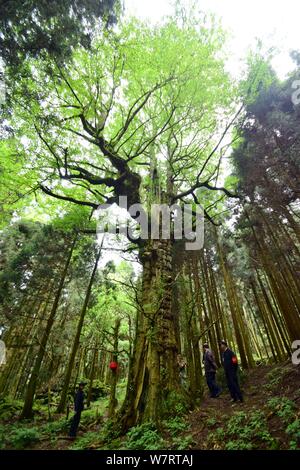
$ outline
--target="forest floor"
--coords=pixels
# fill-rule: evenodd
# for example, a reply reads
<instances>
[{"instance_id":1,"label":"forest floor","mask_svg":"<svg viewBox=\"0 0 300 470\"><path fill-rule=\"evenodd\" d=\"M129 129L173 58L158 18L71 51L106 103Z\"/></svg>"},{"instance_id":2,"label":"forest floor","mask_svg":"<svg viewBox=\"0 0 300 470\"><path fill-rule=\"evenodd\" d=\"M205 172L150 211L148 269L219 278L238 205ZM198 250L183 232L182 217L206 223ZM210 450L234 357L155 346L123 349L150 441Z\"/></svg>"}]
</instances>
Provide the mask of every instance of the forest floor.
<instances>
[{"instance_id":1,"label":"forest floor","mask_svg":"<svg viewBox=\"0 0 300 470\"><path fill-rule=\"evenodd\" d=\"M273 367L261 365L249 371L242 385L244 397L244 403L231 404L229 392L225 389L218 399L212 399L206 396L200 407L191 413L189 419L190 428L189 432L193 438L193 449L295 449L300 448L300 368L292 365L290 361Z\"/></svg>"},{"instance_id":2,"label":"forest floor","mask_svg":"<svg viewBox=\"0 0 300 470\"><path fill-rule=\"evenodd\" d=\"M107 420L107 398L93 403L91 409L84 410L76 440L71 442L67 437L69 423L63 415L55 415L50 423L44 410L40 410L33 422L19 422L17 406L15 416L2 420L0 426L0 448L7 449L65 450L70 449L135 449L157 450L162 449L178 450L193 449L213 450L292 449L300 449L300 367L293 366L290 361L274 366L261 365L242 375L242 387L244 394L244 403L232 404L226 387L219 398L212 399L206 394L198 407L186 414L177 407L172 418L163 422L163 428L159 431L146 424L132 429L126 436L118 436ZM119 391L123 398L125 389ZM218 381L222 380L221 374Z\"/></svg>"}]
</instances>

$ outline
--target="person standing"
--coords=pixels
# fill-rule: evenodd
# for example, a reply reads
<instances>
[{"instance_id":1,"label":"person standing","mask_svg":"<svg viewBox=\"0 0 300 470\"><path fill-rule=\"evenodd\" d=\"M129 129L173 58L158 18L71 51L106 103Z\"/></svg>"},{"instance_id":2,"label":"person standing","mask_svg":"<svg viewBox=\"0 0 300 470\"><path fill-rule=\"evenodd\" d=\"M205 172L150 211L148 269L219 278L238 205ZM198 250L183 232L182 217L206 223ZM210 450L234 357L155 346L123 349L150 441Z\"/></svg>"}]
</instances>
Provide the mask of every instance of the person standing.
<instances>
[{"instance_id":1,"label":"person standing","mask_svg":"<svg viewBox=\"0 0 300 470\"><path fill-rule=\"evenodd\" d=\"M233 403L238 401L243 402L243 397L240 388L238 380L238 362L236 354L228 348L228 345L226 341L222 340L220 343L220 348L222 359L224 369L227 383Z\"/></svg>"},{"instance_id":2,"label":"person standing","mask_svg":"<svg viewBox=\"0 0 300 470\"><path fill-rule=\"evenodd\" d=\"M75 438L76 436L81 416L81 413L84 408L84 387L87 383L81 382L80 381L78 389L75 396L74 403L74 407L75 413L72 419L70 428L69 435L71 438Z\"/></svg>"},{"instance_id":3,"label":"person standing","mask_svg":"<svg viewBox=\"0 0 300 470\"><path fill-rule=\"evenodd\" d=\"M216 398L220 395L221 391L220 387L217 385L216 380L216 375L217 367L213 353L209 348L209 344L205 343L203 345L203 360L205 371L205 375L211 398Z\"/></svg>"},{"instance_id":4,"label":"person standing","mask_svg":"<svg viewBox=\"0 0 300 470\"><path fill-rule=\"evenodd\" d=\"M185 386L186 380L186 362L183 357L179 354L178 353L177 359L177 363L179 371L180 382L182 386Z\"/></svg>"}]
</instances>

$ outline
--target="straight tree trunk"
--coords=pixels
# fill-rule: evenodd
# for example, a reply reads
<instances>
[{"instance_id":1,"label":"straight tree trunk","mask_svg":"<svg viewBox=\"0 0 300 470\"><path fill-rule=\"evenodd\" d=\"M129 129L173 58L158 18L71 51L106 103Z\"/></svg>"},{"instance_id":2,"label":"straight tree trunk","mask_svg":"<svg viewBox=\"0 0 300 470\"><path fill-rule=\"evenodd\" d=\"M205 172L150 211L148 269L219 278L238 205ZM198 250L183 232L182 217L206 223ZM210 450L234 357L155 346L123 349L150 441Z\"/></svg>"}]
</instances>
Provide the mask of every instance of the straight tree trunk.
<instances>
[{"instance_id":1,"label":"straight tree trunk","mask_svg":"<svg viewBox=\"0 0 300 470\"><path fill-rule=\"evenodd\" d=\"M23 409L21 415L21 419L32 418L33 414L32 408L39 374L49 336L54 322L61 295L71 259L76 242L78 236L75 236L70 249L60 280L53 305L49 316L47 322L41 341L39 349L37 356L31 375L28 385L25 398Z\"/></svg>"},{"instance_id":2,"label":"straight tree trunk","mask_svg":"<svg viewBox=\"0 0 300 470\"><path fill-rule=\"evenodd\" d=\"M94 280L97 270L102 248L103 242L102 238L102 242L98 252L88 286L86 293L84 302L79 319L75 336L69 359L67 366L61 395L59 404L57 409L57 413L63 413L65 409L66 405L68 391L75 359L79 344L80 338L85 316L90 298L91 291Z\"/></svg>"},{"instance_id":3,"label":"straight tree trunk","mask_svg":"<svg viewBox=\"0 0 300 470\"><path fill-rule=\"evenodd\" d=\"M117 404L116 395L116 389L118 377L118 369L114 369L116 370L111 370L111 379L110 398L108 412L108 416L111 420L115 416L115 412ZM121 322L120 318L117 317L115 321L114 331L113 338L113 351L112 360L118 364L118 353L119 335L119 331Z\"/></svg>"},{"instance_id":4,"label":"straight tree trunk","mask_svg":"<svg viewBox=\"0 0 300 470\"><path fill-rule=\"evenodd\" d=\"M168 240L149 240L147 245L140 255L143 265L142 292L140 306L138 313L133 357L130 365L127 390L125 400L120 412L120 420L124 430L141 422L151 421L159 426L163 410L163 403L172 391L184 397L185 393L179 381L179 372L177 364L177 358L178 348L176 338L176 322L171 306L173 276L172 261L172 242Z\"/></svg>"},{"instance_id":5,"label":"straight tree trunk","mask_svg":"<svg viewBox=\"0 0 300 470\"><path fill-rule=\"evenodd\" d=\"M95 349L94 347L92 362L90 375L89 380L89 387L87 397L87 407L89 407L91 402L92 393L93 383L95 376L96 366L98 359L98 345L96 341L95 345Z\"/></svg>"}]
</instances>

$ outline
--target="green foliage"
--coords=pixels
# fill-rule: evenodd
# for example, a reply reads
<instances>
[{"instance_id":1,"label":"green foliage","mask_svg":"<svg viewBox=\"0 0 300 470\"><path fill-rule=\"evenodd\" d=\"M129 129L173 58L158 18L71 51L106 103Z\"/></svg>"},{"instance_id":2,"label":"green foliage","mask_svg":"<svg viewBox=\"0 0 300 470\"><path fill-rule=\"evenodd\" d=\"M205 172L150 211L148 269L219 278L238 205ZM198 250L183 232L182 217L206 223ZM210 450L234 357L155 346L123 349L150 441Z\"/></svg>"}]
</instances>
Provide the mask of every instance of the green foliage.
<instances>
[{"instance_id":1,"label":"green foliage","mask_svg":"<svg viewBox=\"0 0 300 470\"><path fill-rule=\"evenodd\" d=\"M176 413L176 415L181 416L185 415L188 411L189 407L189 405L184 395L179 393L175 391L170 391L172 392L169 392L167 397L164 399L163 404L163 415L167 417Z\"/></svg>"},{"instance_id":2,"label":"green foliage","mask_svg":"<svg viewBox=\"0 0 300 470\"><path fill-rule=\"evenodd\" d=\"M279 368L274 368L266 375L267 383L268 384L264 385L265 389L269 391L273 391L281 382L285 373L285 371L283 369Z\"/></svg>"},{"instance_id":3,"label":"green foliage","mask_svg":"<svg viewBox=\"0 0 300 470\"><path fill-rule=\"evenodd\" d=\"M174 437L172 441L172 448L173 448L177 450L184 450L189 449L196 443L191 435L188 435L183 437L182 436Z\"/></svg>"},{"instance_id":4,"label":"green foliage","mask_svg":"<svg viewBox=\"0 0 300 470\"><path fill-rule=\"evenodd\" d=\"M239 180L237 176L232 174L228 176L227 176L225 180L224 187L228 190L234 193L236 191Z\"/></svg>"},{"instance_id":5,"label":"green foliage","mask_svg":"<svg viewBox=\"0 0 300 470\"><path fill-rule=\"evenodd\" d=\"M247 119L245 123L238 131L240 138L239 143L232 153L237 175L240 181L239 190L251 199L251 205L258 203L267 215L271 208L276 213L276 217L285 217L291 204L298 200L298 196L294 190L295 185L299 178L299 151L300 147L299 118L299 105L292 105L292 83L299 78L299 67L285 80L280 82L272 69L270 59L264 59L259 52L258 54L251 54L247 81L247 92L243 93ZM252 220L258 216L252 212ZM277 138L273 138L275 128ZM284 197L289 192L289 199ZM271 382L268 390L272 390ZM283 172L283 167L288 170ZM289 138L285 138L288 132Z\"/></svg>"},{"instance_id":6,"label":"green foliage","mask_svg":"<svg viewBox=\"0 0 300 470\"><path fill-rule=\"evenodd\" d=\"M258 98L260 93L268 89L272 83L273 83L277 80L276 75L271 65L272 56L275 52L271 49L264 52L262 43L258 41L255 51L249 51L247 59L247 78L241 81L240 85L241 93L248 104L252 104Z\"/></svg>"},{"instance_id":7,"label":"green foliage","mask_svg":"<svg viewBox=\"0 0 300 470\"><path fill-rule=\"evenodd\" d=\"M0 425L0 426L0 450L5 448L5 436L7 431L5 427L6 426Z\"/></svg>"},{"instance_id":8,"label":"green foliage","mask_svg":"<svg viewBox=\"0 0 300 470\"><path fill-rule=\"evenodd\" d=\"M117 449L122 450L126 450L126 447L124 447L123 441L121 437L108 441L104 444L101 444L101 449L104 450L113 450Z\"/></svg>"},{"instance_id":9,"label":"green foliage","mask_svg":"<svg viewBox=\"0 0 300 470\"><path fill-rule=\"evenodd\" d=\"M0 420L2 421L6 421L10 420L18 415L22 409L22 403L21 401L13 400L9 398L1 398L0 401Z\"/></svg>"},{"instance_id":10,"label":"green foliage","mask_svg":"<svg viewBox=\"0 0 300 470\"><path fill-rule=\"evenodd\" d=\"M34 443L38 442L40 437L40 433L38 429L33 427L31 428L19 428L14 431L10 436L10 443L13 448L17 449L21 449L25 448Z\"/></svg>"},{"instance_id":11,"label":"green foliage","mask_svg":"<svg viewBox=\"0 0 300 470\"><path fill-rule=\"evenodd\" d=\"M126 447L129 450L158 450L164 448L164 441L153 423L143 423L145 424L131 428L127 434Z\"/></svg>"},{"instance_id":12,"label":"green foliage","mask_svg":"<svg viewBox=\"0 0 300 470\"><path fill-rule=\"evenodd\" d=\"M15 148L22 155L21 174L22 195L29 195L30 209L34 213L44 204L44 212L59 224L60 214L68 211L70 198L80 206L80 224L92 207L106 201L106 193L116 185L111 184L119 170L115 159L108 157L108 149L113 150L118 159L130 161L123 183L124 194L133 198L133 202L144 201L150 194L143 185L133 188L131 171L137 172L142 179L148 176L144 183L149 186L152 181L140 165L150 164L153 144L158 155L168 143L173 156L174 181L179 191L192 181L219 139L219 132L226 118L236 111L237 90L224 66L224 33L217 23L206 23L200 28L196 22L181 27L176 19L169 17L159 26L154 28L134 18L119 24L119 29L108 32L100 29L93 37L91 48L74 47L71 60L62 67L46 55L46 62L29 56L27 65L28 73L16 80L8 123L14 129L13 150L7 148L5 153L8 166ZM218 158L213 152L203 169L203 182L213 173L218 165ZM179 132L189 149L189 157L185 165L180 164ZM166 187L167 161L159 161L162 188ZM68 228L76 226L77 221L76 210L67 219ZM91 138L89 124L94 126L96 139ZM54 189L58 197L49 202L49 197ZM96 143L100 137L107 151ZM16 186L9 199L15 201ZM198 145L207 142L200 153ZM203 189L209 195L217 192ZM29 76L34 69L34 80ZM234 186L234 181L229 181L229 187ZM137 189L139 198L132 189Z\"/></svg>"},{"instance_id":13,"label":"green foliage","mask_svg":"<svg viewBox=\"0 0 300 470\"><path fill-rule=\"evenodd\" d=\"M8 311L13 308L12 305L21 300L29 288L31 277L37 280L48 279L54 272L56 263L64 260L67 245L69 241L68 237L63 233L58 231L54 231L51 225L44 225L37 222L31 222L20 220L6 228L1 235L0 245L4 263L4 266L0 273L0 300L2 304L5 303Z\"/></svg>"},{"instance_id":14,"label":"green foliage","mask_svg":"<svg viewBox=\"0 0 300 470\"><path fill-rule=\"evenodd\" d=\"M271 446L275 445L275 441L272 437L268 429L266 418L263 412L259 411L254 411L248 415L244 412L239 412L234 414L230 419L227 426L227 435L236 437L238 441L244 441L246 445L248 443L255 442L254 447L259 449L261 445L265 445Z\"/></svg>"},{"instance_id":15,"label":"green foliage","mask_svg":"<svg viewBox=\"0 0 300 470\"><path fill-rule=\"evenodd\" d=\"M185 430L188 429L188 425L184 420L183 418L179 416L174 416L176 417L172 418L169 419L163 423L172 436L174 436L180 432Z\"/></svg>"},{"instance_id":16,"label":"green foliage","mask_svg":"<svg viewBox=\"0 0 300 470\"><path fill-rule=\"evenodd\" d=\"M42 432L37 426L31 427L22 423L16 422L13 424L0 425L0 449L23 449L32 445L38 442L40 438Z\"/></svg>"},{"instance_id":17,"label":"green foliage","mask_svg":"<svg viewBox=\"0 0 300 470\"><path fill-rule=\"evenodd\" d=\"M251 442L247 442L241 439L238 439L234 441L230 441L226 443L225 448L227 450L252 450L253 448L253 446Z\"/></svg>"},{"instance_id":18,"label":"green foliage","mask_svg":"<svg viewBox=\"0 0 300 470\"><path fill-rule=\"evenodd\" d=\"M100 17L104 22L115 23L115 7L120 3L115 0L82 0L78 2L74 0L67 0L63 2L56 0L49 2L31 0L25 1L11 0L2 4L0 23L2 34L0 45L0 55L5 61L8 66L13 66L13 72L16 73L16 66L21 66L23 61L25 66L29 56L34 57L40 55L45 56L45 52L54 57L61 63L70 55L74 46L80 45L86 47L90 46L91 27L96 28ZM29 70L24 67L23 73Z\"/></svg>"},{"instance_id":19,"label":"green foliage","mask_svg":"<svg viewBox=\"0 0 300 470\"><path fill-rule=\"evenodd\" d=\"M97 408L93 408L91 409L87 409L83 411L81 418L81 423L86 426L87 426L93 423L99 423L102 419L101 415L100 417Z\"/></svg>"},{"instance_id":20,"label":"green foliage","mask_svg":"<svg viewBox=\"0 0 300 470\"><path fill-rule=\"evenodd\" d=\"M72 450L83 450L91 448L100 444L102 441L101 433L98 431L94 432L86 432L83 437L78 437L74 443L71 447Z\"/></svg>"},{"instance_id":21,"label":"green foliage","mask_svg":"<svg viewBox=\"0 0 300 470\"><path fill-rule=\"evenodd\" d=\"M291 450L295 450L300 448L300 419L297 419L288 425L285 431L287 435L291 438L291 440L289 444Z\"/></svg>"},{"instance_id":22,"label":"green foliage","mask_svg":"<svg viewBox=\"0 0 300 470\"><path fill-rule=\"evenodd\" d=\"M230 419L227 425L227 432L229 435L233 435L238 434L243 426L247 418L247 414L246 413L241 411L242 412L236 412Z\"/></svg>"},{"instance_id":23,"label":"green foliage","mask_svg":"<svg viewBox=\"0 0 300 470\"><path fill-rule=\"evenodd\" d=\"M208 418L206 421L206 425L209 427L214 427L217 423L217 421L215 417L211 417L212 418Z\"/></svg>"},{"instance_id":24,"label":"green foliage","mask_svg":"<svg viewBox=\"0 0 300 470\"><path fill-rule=\"evenodd\" d=\"M41 431L46 434L48 434L53 437L55 437L60 433L66 432L69 428L70 426L70 422L64 418L59 420L48 423L42 427Z\"/></svg>"},{"instance_id":25,"label":"green foliage","mask_svg":"<svg viewBox=\"0 0 300 470\"><path fill-rule=\"evenodd\" d=\"M291 400L285 397L274 397L267 401L267 406L279 416L283 421L283 422L287 424L291 422L291 421L294 417L296 407L295 403Z\"/></svg>"},{"instance_id":26,"label":"green foliage","mask_svg":"<svg viewBox=\"0 0 300 470\"><path fill-rule=\"evenodd\" d=\"M223 447L226 438L228 440L226 436L226 433L223 427L219 427L213 431L208 433L206 441L209 443L209 447L211 448L215 448L219 449Z\"/></svg>"},{"instance_id":27,"label":"green foliage","mask_svg":"<svg viewBox=\"0 0 300 470\"><path fill-rule=\"evenodd\" d=\"M266 448L271 449L277 448L277 442L271 435L269 431L266 418L263 412L259 411L255 411L248 413L241 411L235 413L229 420L226 427L221 427L208 434L208 441L218 448L224 448L227 450L246 450Z\"/></svg>"},{"instance_id":28,"label":"green foliage","mask_svg":"<svg viewBox=\"0 0 300 470\"><path fill-rule=\"evenodd\" d=\"M109 419L111 420L106 421L103 427L102 432L103 439L106 443L107 442L117 439L122 433L122 431L119 423L114 420Z\"/></svg>"},{"instance_id":29,"label":"green foliage","mask_svg":"<svg viewBox=\"0 0 300 470\"><path fill-rule=\"evenodd\" d=\"M217 428L215 432L214 430L214 434L218 440L222 441L225 437L225 432L223 427L219 427L221 428Z\"/></svg>"}]
</instances>

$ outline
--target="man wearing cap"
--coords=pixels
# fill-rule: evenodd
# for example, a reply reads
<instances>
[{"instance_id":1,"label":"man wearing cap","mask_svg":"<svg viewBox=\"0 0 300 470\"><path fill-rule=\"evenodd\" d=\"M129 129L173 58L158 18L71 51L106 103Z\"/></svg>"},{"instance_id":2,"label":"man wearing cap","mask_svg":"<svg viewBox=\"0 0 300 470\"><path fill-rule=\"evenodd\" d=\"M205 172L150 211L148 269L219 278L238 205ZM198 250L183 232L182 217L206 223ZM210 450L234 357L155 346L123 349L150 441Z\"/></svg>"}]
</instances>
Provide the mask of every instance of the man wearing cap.
<instances>
[{"instance_id":1,"label":"man wearing cap","mask_svg":"<svg viewBox=\"0 0 300 470\"><path fill-rule=\"evenodd\" d=\"M75 438L76 436L81 416L81 413L84 408L84 394L83 390L86 383L84 382L80 382L79 385L78 389L75 396L74 403L74 407L75 413L72 419L69 435L71 438Z\"/></svg>"},{"instance_id":2,"label":"man wearing cap","mask_svg":"<svg viewBox=\"0 0 300 470\"><path fill-rule=\"evenodd\" d=\"M220 343L220 347L223 365L225 373L227 383L233 403L238 401L243 402L243 397L240 388L237 375L238 369L238 362L236 354L231 350L229 349L226 341L222 340Z\"/></svg>"},{"instance_id":3,"label":"man wearing cap","mask_svg":"<svg viewBox=\"0 0 300 470\"><path fill-rule=\"evenodd\" d=\"M205 371L205 375L211 398L216 398L220 395L221 391L220 387L216 384L216 380L215 379L216 375L217 367L214 356L212 352L209 348L209 347L208 343L204 343L203 346L203 360Z\"/></svg>"}]
</instances>

